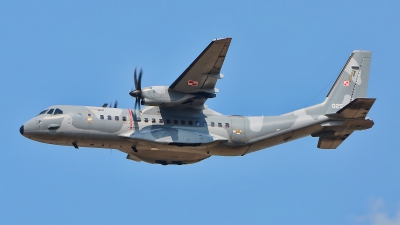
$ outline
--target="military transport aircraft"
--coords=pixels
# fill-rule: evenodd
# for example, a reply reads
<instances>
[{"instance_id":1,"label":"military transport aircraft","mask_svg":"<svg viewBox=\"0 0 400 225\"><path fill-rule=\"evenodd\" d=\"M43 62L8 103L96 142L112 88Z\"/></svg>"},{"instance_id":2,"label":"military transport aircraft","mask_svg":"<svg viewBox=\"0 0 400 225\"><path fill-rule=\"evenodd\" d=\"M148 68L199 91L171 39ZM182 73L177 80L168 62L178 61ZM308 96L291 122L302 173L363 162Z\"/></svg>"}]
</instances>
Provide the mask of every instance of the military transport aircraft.
<instances>
[{"instance_id":1,"label":"military transport aircraft","mask_svg":"<svg viewBox=\"0 0 400 225\"><path fill-rule=\"evenodd\" d=\"M128 94L136 98L134 110L117 108L117 102L114 107L100 106L80 106L56 105L47 108L21 126L20 133L30 139L51 144L79 147L88 147L117 149L127 154L127 159L165 165L172 164L178 165L196 163L213 155L224 156L240 156L310 135L319 139L317 147L323 149L335 149L355 131L371 128L375 123L366 117L376 98L366 98L370 68L371 52L357 50L352 53L327 96L322 103L277 116L255 116L223 115L210 109L204 104L207 99L216 97L218 90L215 86L218 80L224 77L220 72L231 42L231 37L221 39L214 39L180 76L169 86L161 86L141 87L142 71L134 73L135 89ZM140 111L140 105L148 106Z\"/></svg>"}]
</instances>

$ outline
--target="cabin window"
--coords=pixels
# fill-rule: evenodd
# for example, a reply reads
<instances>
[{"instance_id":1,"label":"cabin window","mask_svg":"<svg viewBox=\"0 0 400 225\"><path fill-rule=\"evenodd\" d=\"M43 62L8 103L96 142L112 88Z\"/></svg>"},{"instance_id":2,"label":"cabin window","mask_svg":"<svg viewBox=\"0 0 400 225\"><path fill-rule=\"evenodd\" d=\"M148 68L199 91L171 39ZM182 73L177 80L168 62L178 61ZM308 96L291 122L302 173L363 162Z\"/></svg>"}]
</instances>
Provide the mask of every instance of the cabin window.
<instances>
[{"instance_id":1,"label":"cabin window","mask_svg":"<svg viewBox=\"0 0 400 225\"><path fill-rule=\"evenodd\" d=\"M63 114L63 111L57 108L56 107L54 114L54 115L59 114Z\"/></svg>"},{"instance_id":2,"label":"cabin window","mask_svg":"<svg viewBox=\"0 0 400 225\"><path fill-rule=\"evenodd\" d=\"M164 123L163 119L159 119L159 123Z\"/></svg>"},{"instance_id":3,"label":"cabin window","mask_svg":"<svg viewBox=\"0 0 400 225\"><path fill-rule=\"evenodd\" d=\"M48 114L53 114L54 109L50 109L47 113Z\"/></svg>"},{"instance_id":4,"label":"cabin window","mask_svg":"<svg viewBox=\"0 0 400 225\"><path fill-rule=\"evenodd\" d=\"M156 123L156 119L154 118L152 118L152 123Z\"/></svg>"},{"instance_id":5,"label":"cabin window","mask_svg":"<svg viewBox=\"0 0 400 225\"><path fill-rule=\"evenodd\" d=\"M218 123L218 127L222 127L222 123Z\"/></svg>"},{"instance_id":6,"label":"cabin window","mask_svg":"<svg viewBox=\"0 0 400 225\"><path fill-rule=\"evenodd\" d=\"M168 123L166 124L168 124L172 123L171 122L170 118L169 120L168 118L166 122Z\"/></svg>"},{"instance_id":7,"label":"cabin window","mask_svg":"<svg viewBox=\"0 0 400 225\"><path fill-rule=\"evenodd\" d=\"M137 117L136 120L137 122L141 122L141 118L139 117Z\"/></svg>"},{"instance_id":8,"label":"cabin window","mask_svg":"<svg viewBox=\"0 0 400 225\"><path fill-rule=\"evenodd\" d=\"M100 115L100 119L103 120L104 120L104 115Z\"/></svg>"},{"instance_id":9,"label":"cabin window","mask_svg":"<svg viewBox=\"0 0 400 225\"><path fill-rule=\"evenodd\" d=\"M111 115L108 115L107 118L108 120L112 120L112 119Z\"/></svg>"},{"instance_id":10,"label":"cabin window","mask_svg":"<svg viewBox=\"0 0 400 225\"><path fill-rule=\"evenodd\" d=\"M188 123L189 125L193 125L193 121L190 121L189 119Z\"/></svg>"},{"instance_id":11,"label":"cabin window","mask_svg":"<svg viewBox=\"0 0 400 225\"><path fill-rule=\"evenodd\" d=\"M213 122L211 122L211 127L214 127L215 125L215 123Z\"/></svg>"},{"instance_id":12,"label":"cabin window","mask_svg":"<svg viewBox=\"0 0 400 225\"><path fill-rule=\"evenodd\" d=\"M196 121L196 126L200 126L200 122L198 121Z\"/></svg>"},{"instance_id":13,"label":"cabin window","mask_svg":"<svg viewBox=\"0 0 400 225\"><path fill-rule=\"evenodd\" d=\"M178 124L178 120L174 120L174 124Z\"/></svg>"},{"instance_id":14,"label":"cabin window","mask_svg":"<svg viewBox=\"0 0 400 225\"><path fill-rule=\"evenodd\" d=\"M181 120L181 124L184 125L185 125L185 120Z\"/></svg>"},{"instance_id":15,"label":"cabin window","mask_svg":"<svg viewBox=\"0 0 400 225\"><path fill-rule=\"evenodd\" d=\"M126 116L123 116L122 119L124 121L128 120L127 119Z\"/></svg>"},{"instance_id":16,"label":"cabin window","mask_svg":"<svg viewBox=\"0 0 400 225\"><path fill-rule=\"evenodd\" d=\"M206 127L207 127L207 122L203 122L203 126Z\"/></svg>"},{"instance_id":17,"label":"cabin window","mask_svg":"<svg viewBox=\"0 0 400 225\"><path fill-rule=\"evenodd\" d=\"M119 116L115 116L115 121L119 121Z\"/></svg>"},{"instance_id":18,"label":"cabin window","mask_svg":"<svg viewBox=\"0 0 400 225\"><path fill-rule=\"evenodd\" d=\"M229 123L225 123L225 128L229 128L230 127Z\"/></svg>"},{"instance_id":19,"label":"cabin window","mask_svg":"<svg viewBox=\"0 0 400 225\"><path fill-rule=\"evenodd\" d=\"M146 122L148 122L148 118L144 118L144 122L148 123Z\"/></svg>"}]
</instances>

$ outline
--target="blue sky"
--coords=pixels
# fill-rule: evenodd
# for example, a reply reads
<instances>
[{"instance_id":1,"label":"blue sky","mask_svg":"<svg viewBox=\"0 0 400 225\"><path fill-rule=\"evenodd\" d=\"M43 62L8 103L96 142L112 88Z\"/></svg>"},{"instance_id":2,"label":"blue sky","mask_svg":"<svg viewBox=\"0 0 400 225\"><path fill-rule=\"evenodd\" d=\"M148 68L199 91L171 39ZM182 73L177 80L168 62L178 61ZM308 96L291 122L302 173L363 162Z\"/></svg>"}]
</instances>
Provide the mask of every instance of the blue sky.
<instances>
[{"instance_id":1,"label":"blue sky","mask_svg":"<svg viewBox=\"0 0 400 225\"><path fill-rule=\"evenodd\" d=\"M287 224L400 224L400 174L399 95L400 77L396 69L399 59L400 41L400 4L396 1L251 1L142 1L0 1L0 39L1 109L0 194L0 220L2 224ZM144 68L143 86L171 84L212 40L218 37L233 37L222 71L225 77L216 84L220 91L217 98L207 101L208 107L225 114L260 115L278 115L322 101L352 51L356 49L369 49L373 52L368 96L378 98L369 115L376 123L370 130L355 133L335 151L318 150L316 138L309 137L240 157L212 157L197 164L182 166L160 166L126 160L123 153L113 150L83 148L78 150L68 146L54 146L31 141L20 135L18 129L22 124L48 106L57 104L98 105L118 99L120 108L133 108L135 102L128 94L133 86L133 71L136 66Z\"/></svg>"}]
</instances>

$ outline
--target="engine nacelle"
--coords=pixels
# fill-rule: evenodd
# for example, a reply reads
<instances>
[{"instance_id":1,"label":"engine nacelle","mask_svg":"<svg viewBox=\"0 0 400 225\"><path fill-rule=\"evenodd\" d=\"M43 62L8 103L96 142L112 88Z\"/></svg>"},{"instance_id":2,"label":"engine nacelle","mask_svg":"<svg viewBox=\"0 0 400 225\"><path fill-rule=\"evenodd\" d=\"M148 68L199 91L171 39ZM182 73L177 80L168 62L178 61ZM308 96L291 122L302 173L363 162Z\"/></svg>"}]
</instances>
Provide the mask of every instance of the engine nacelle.
<instances>
[{"instance_id":1,"label":"engine nacelle","mask_svg":"<svg viewBox=\"0 0 400 225\"><path fill-rule=\"evenodd\" d=\"M142 100L141 104L143 105L152 106L167 106L178 105L196 97L196 95L177 92L168 89L170 88L166 86L150 86L152 87L147 87L142 89Z\"/></svg>"}]
</instances>

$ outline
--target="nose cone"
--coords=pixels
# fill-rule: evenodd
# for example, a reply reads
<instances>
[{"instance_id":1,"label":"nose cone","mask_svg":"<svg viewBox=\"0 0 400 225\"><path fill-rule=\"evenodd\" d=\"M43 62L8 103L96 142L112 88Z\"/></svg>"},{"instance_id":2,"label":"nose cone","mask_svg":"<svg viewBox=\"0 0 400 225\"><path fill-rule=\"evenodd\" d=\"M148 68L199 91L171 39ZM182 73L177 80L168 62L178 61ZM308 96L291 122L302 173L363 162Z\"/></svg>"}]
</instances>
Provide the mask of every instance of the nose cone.
<instances>
[{"instance_id":1,"label":"nose cone","mask_svg":"<svg viewBox=\"0 0 400 225\"><path fill-rule=\"evenodd\" d=\"M24 126L23 124L20 128L20 132L22 136L24 133Z\"/></svg>"}]
</instances>

